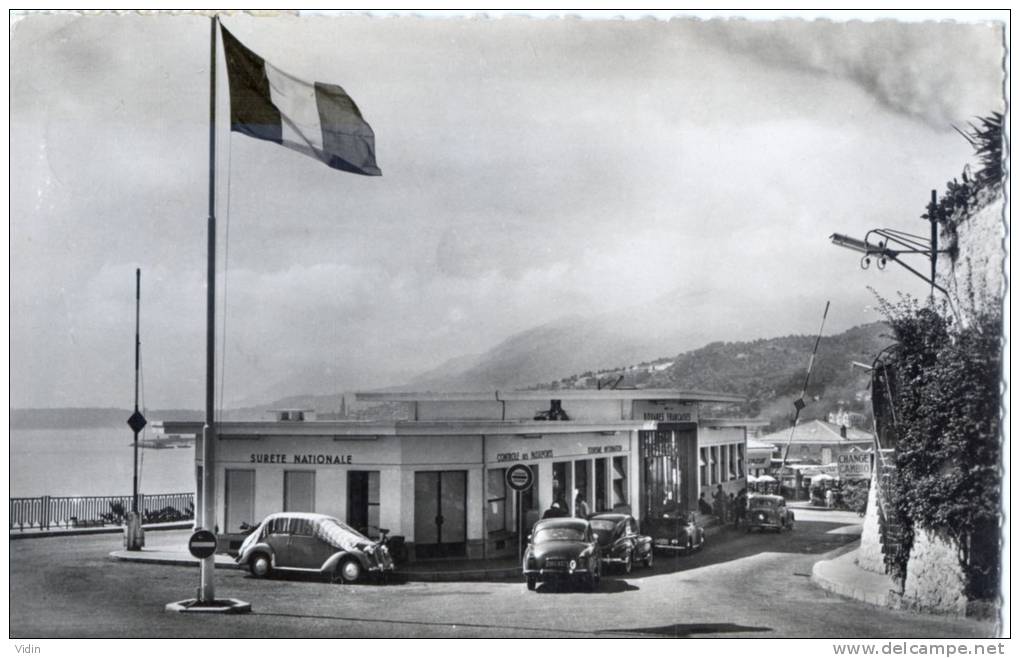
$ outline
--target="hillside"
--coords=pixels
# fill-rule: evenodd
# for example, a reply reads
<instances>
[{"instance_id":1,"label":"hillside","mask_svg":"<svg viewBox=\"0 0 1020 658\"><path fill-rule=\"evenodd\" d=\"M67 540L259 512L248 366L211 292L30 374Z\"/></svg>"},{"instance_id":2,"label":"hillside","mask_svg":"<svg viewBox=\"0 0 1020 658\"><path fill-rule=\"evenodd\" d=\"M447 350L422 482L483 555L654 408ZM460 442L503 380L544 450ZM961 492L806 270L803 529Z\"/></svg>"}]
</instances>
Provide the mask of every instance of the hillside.
<instances>
[{"instance_id":1,"label":"hillside","mask_svg":"<svg viewBox=\"0 0 1020 658\"><path fill-rule=\"evenodd\" d=\"M621 387L696 389L737 394L748 397L748 402L733 409L717 411L766 418L777 428L789 426L793 416L793 402L800 394L815 338L804 334L740 342L716 342L672 357L622 368L586 372L542 385L560 388L594 388L597 381L612 382L622 375ZM893 342L885 323L874 323L856 327L821 339L805 401L809 404L801 413L802 419L823 418L840 407L870 416L869 392L870 376L866 370L850 366L854 361L870 365L877 353Z\"/></svg>"}]
</instances>

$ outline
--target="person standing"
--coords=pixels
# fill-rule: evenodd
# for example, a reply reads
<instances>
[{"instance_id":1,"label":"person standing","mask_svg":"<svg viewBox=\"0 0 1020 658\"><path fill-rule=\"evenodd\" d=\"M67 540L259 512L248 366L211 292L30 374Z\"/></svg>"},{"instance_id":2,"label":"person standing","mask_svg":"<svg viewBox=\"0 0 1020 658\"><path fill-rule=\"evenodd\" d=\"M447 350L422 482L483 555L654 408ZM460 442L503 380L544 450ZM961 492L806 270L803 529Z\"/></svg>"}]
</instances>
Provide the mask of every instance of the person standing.
<instances>
[{"instance_id":1,"label":"person standing","mask_svg":"<svg viewBox=\"0 0 1020 658\"><path fill-rule=\"evenodd\" d=\"M575 498L575 516L583 519L587 519L590 513L590 511L583 492L578 491Z\"/></svg>"},{"instance_id":2,"label":"person standing","mask_svg":"<svg viewBox=\"0 0 1020 658\"><path fill-rule=\"evenodd\" d=\"M721 523L725 523L726 519L726 496L720 483L713 495L713 511Z\"/></svg>"}]
</instances>

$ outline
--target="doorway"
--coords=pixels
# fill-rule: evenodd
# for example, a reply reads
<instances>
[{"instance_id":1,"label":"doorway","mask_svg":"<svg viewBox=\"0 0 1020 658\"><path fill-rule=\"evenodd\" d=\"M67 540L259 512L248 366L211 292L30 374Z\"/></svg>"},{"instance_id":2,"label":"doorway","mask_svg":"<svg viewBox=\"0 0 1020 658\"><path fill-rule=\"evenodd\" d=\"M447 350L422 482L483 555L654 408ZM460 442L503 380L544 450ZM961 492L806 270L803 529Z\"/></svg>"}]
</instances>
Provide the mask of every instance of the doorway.
<instances>
[{"instance_id":1,"label":"doorway","mask_svg":"<svg viewBox=\"0 0 1020 658\"><path fill-rule=\"evenodd\" d=\"M380 471L348 471L347 498L347 522L350 526L369 537L379 536L380 483L379 478Z\"/></svg>"},{"instance_id":2,"label":"doorway","mask_svg":"<svg viewBox=\"0 0 1020 658\"><path fill-rule=\"evenodd\" d=\"M418 558L453 557L466 555L466 492L467 471L420 471L415 473L414 523L415 527L415 553Z\"/></svg>"},{"instance_id":3,"label":"doorway","mask_svg":"<svg viewBox=\"0 0 1020 658\"><path fill-rule=\"evenodd\" d=\"M239 532L241 522L255 524L258 520L254 518L255 470L244 470L226 469L225 474L225 523L224 532L229 533Z\"/></svg>"}]
</instances>

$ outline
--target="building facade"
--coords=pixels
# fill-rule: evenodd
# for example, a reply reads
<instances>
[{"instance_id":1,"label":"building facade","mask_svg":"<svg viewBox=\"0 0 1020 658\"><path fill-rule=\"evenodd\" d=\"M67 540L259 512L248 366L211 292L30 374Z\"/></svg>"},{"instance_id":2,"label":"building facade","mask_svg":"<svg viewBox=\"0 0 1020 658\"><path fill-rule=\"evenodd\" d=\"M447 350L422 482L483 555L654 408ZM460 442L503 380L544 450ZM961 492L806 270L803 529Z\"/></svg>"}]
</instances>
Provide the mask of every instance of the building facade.
<instances>
[{"instance_id":1,"label":"building facade","mask_svg":"<svg viewBox=\"0 0 1020 658\"><path fill-rule=\"evenodd\" d=\"M697 509L698 494L723 486L728 493L744 487L746 471L746 429L757 421L699 418L699 404L740 401L728 395L670 390L566 390L498 392L471 394L358 393L358 401L407 404L407 421L312 421L313 414L277 413L278 420L217 423L214 472L218 532L231 533L278 511L314 511L342 518L372 537L382 528L405 538L412 559L443 557L489 558L516 553L518 540L554 502L573 515L625 509L640 518ZM196 476L200 482L203 471L200 423L162 422L164 433L196 435ZM506 483L506 469L516 464L529 465L534 475L534 486L519 495Z\"/></svg>"}]
</instances>

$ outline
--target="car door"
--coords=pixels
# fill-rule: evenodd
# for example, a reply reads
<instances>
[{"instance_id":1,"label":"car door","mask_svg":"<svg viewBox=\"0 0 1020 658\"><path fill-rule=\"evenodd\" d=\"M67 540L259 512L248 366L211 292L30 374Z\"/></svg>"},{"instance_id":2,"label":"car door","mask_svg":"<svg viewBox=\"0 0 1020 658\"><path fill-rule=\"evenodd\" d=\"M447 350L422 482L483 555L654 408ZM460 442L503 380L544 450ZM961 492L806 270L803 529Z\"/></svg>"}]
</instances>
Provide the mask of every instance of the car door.
<instances>
[{"instance_id":1,"label":"car door","mask_svg":"<svg viewBox=\"0 0 1020 658\"><path fill-rule=\"evenodd\" d=\"M307 519L296 519L291 532L288 548L288 557L291 568L304 569L320 569L329 554L329 545L316 536L314 522Z\"/></svg>"},{"instance_id":2,"label":"car door","mask_svg":"<svg viewBox=\"0 0 1020 658\"><path fill-rule=\"evenodd\" d=\"M286 519L277 518L271 521L271 524L264 541L272 550L274 559L274 566L278 568L286 568L290 560L289 541L290 543L290 529Z\"/></svg>"}]
</instances>

